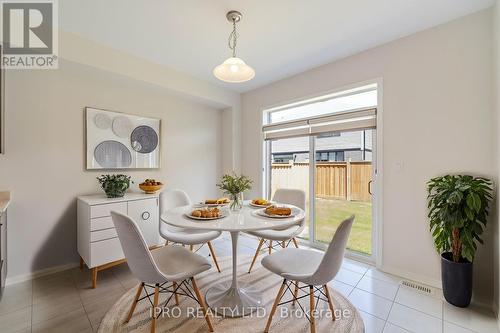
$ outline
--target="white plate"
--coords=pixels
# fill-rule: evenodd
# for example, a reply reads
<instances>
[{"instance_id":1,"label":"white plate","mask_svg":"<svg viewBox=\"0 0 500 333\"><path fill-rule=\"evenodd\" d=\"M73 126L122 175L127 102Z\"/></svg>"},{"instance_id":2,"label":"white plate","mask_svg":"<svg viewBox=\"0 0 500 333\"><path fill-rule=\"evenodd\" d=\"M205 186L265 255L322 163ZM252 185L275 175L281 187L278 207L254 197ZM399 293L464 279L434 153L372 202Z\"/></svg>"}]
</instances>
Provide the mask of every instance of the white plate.
<instances>
[{"instance_id":1,"label":"white plate","mask_svg":"<svg viewBox=\"0 0 500 333\"><path fill-rule=\"evenodd\" d=\"M283 219L295 217L298 213L297 209L293 208L292 209L291 215L285 215L287 216L279 215L270 215L265 212L265 208L255 211L255 213L258 215L263 217L272 218Z\"/></svg>"},{"instance_id":2,"label":"white plate","mask_svg":"<svg viewBox=\"0 0 500 333\"><path fill-rule=\"evenodd\" d=\"M183 214L187 217L194 220L207 221L221 219L227 217L227 215L223 214L222 214L218 217L206 218L200 217L196 217L186 213L187 214Z\"/></svg>"},{"instance_id":3,"label":"white plate","mask_svg":"<svg viewBox=\"0 0 500 333\"><path fill-rule=\"evenodd\" d=\"M266 205L260 205L254 204L254 203L250 201L249 204L250 206L258 208L265 208L275 203L272 202L268 202L268 204Z\"/></svg>"}]
</instances>

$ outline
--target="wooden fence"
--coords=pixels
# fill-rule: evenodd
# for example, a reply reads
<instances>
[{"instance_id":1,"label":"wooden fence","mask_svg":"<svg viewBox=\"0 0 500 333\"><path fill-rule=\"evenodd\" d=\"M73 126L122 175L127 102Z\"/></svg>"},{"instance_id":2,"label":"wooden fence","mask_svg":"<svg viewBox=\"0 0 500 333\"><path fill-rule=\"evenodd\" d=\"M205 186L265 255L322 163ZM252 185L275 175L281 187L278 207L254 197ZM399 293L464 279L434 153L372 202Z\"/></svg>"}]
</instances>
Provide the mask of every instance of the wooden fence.
<instances>
[{"instance_id":1,"label":"wooden fence","mask_svg":"<svg viewBox=\"0 0 500 333\"><path fill-rule=\"evenodd\" d=\"M371 201L371 197L368 191L369 182L372 177L372 163L364 161L362 162L316 162L316 176L315 181L316 197L355 201L362 201L367 202ZM309 175L309 162L291 163L287 164L272 164L272 194L278 188L294 188L301 189L308 193Z\"/></svg>"}]
</instances>

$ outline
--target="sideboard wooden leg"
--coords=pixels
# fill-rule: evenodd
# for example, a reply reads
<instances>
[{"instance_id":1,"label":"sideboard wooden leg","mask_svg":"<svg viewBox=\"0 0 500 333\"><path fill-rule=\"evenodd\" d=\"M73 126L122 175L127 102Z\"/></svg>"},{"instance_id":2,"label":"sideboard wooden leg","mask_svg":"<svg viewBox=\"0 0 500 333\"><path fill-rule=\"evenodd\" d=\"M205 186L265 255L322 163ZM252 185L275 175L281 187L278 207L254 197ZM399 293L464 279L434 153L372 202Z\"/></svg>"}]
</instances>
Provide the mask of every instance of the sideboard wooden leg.
<instances>
[{"instance_id":1,"label":"sideboard wooden leg","mask_svg":"<svg viewBox=\"0 0 500 333\"><path fill-rule=\"evenodd\" d=\"M80 269L83 269L84 265L84 261L82 257L80 257Z\"/></svg>"},{"instance_id":2,"label":"sideboard wooden leg","mask_svg":"<svg viewBox=\"0 0 500 333\"><path fill-rule=\"evenodd\" d=\"M92 289L95 289L97 284L97 275L98 269L99 268L96 267L92 268Z\"/></svg>"}]
</instances>

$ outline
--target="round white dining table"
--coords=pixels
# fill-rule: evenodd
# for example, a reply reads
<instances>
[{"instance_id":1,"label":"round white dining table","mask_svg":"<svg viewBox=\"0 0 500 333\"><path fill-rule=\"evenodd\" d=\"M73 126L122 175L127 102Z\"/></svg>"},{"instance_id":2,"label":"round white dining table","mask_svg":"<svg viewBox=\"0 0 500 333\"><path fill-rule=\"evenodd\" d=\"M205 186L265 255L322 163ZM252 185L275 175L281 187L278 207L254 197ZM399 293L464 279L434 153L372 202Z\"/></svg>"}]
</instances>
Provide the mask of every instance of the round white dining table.
<instances>
[{"instance_id":1,"label":"round white dining table","mask_svg":"<svg viewBox=\"0 0 500 333\"><path fill-rule=\"evenodd\" d=\"M237 277L237 248L239 233L245 231L250 231L282 228L295 225L305 218L305 212L301 209L297 207L289 205L295 213L293 217L287 218L272 218L261 216L255 213L258 209L252 207L245 203L242 209L237 212L229 212L229 215L223 218L215 220L194 220L186 216L194 209L193 206L182 206L167 211L161 215L162 221L172 226L190 229L194 229L224 231L230 232L232 243L232 280L218 283L211 287L206 294L206 301L209 307L220 315L227 317L239 317L248 315L262 306L262 296L261 292L252 286L238 282Z\"/></svg>"}]
</instances>

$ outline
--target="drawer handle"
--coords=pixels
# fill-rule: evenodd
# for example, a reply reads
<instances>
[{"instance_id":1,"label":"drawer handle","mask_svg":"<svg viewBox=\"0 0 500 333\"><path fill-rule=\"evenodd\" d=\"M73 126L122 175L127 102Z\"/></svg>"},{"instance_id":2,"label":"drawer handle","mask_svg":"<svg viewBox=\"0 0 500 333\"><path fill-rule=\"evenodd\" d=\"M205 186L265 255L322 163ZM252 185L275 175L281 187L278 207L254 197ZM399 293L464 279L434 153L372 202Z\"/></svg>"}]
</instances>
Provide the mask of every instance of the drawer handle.
<instances>
[{"instance_id":1,"label":"drawer handle","mask_svg":"<svg viewBox=\"0 0 500 333\"><path fill-rule=\"evenodd\" d=\"M141 216L143 220L148 220L150 218L151 214L148 212L143 212Z\"/></svg>"}]
</instances>

